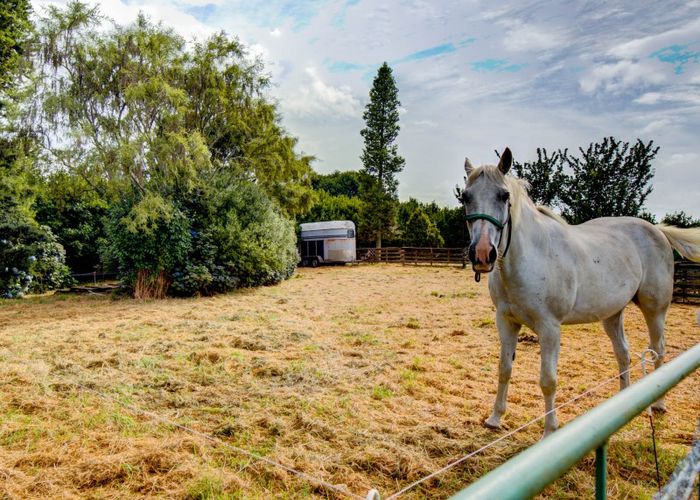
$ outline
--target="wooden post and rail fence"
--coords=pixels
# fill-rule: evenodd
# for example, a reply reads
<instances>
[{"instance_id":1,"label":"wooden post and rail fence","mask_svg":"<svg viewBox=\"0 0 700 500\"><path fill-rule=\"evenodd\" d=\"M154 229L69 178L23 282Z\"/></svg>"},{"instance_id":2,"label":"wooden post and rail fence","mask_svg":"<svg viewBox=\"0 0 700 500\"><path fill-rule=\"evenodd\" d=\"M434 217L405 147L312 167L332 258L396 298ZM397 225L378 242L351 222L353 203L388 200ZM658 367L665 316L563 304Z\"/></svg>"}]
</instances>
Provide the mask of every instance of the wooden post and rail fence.
<instances>
[{"instance_id":1,"label":"wooden post and rail fence","mask_svg":"<svg viewBox=\"0 0 700 500\"><path fill-rule=\"evenodd\" d=\"M700 264L688 262L676 262L674 274L674 301L679 303L700 305Z\"/></svg>"},{"instance_id":2,"label":"wooden post and rail fence","mask_svg":"<svg viewBox=\"0 0 700 500\"><path fill-rule=\"evenodd\" d=\"M380 248L357 248L357 261L367 263L398 263L404 265L422 265L431 266L458 265L464 268L468 262L465 248L398 247L397 247L384 247ZM686 304L700 305L700 264L678 260L675 264L674 283L674 302Z\"/></svg>"},{"instance_id":3,"label":"wooden post and rail fence","mask_svg":"<svg viewBox=\"0 0 700 500\"><path fill-rule=\"evenodd\" d=\"M384 247L380 248L361 248L357 249L357 259L360 262L375 263L381 262L388 263L399 263L405 265L457 265L465 267L468 262L464 248L441 248L419 247Z\"/></svg>"}]
</instances>

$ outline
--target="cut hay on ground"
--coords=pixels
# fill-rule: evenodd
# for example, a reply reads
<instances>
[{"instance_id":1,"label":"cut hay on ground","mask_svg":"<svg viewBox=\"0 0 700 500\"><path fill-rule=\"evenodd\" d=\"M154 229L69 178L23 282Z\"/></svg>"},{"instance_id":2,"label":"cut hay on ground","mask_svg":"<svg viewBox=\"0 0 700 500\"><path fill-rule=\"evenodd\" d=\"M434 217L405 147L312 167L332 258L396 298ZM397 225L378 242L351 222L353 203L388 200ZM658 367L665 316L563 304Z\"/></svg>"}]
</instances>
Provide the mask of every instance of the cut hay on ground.
<instances>
[{"instance_id":1,"label":"cut hay on ground","mask_svg":"<svg viewBox=\"0 0 700 500\"><path fill-rule=\"evenodd\" d=\"M285 464L363 495L373 486L385 496L502 435L481 426L492 404L497 382L498 341L486 281L476 284L468 270L377 265L300 270L294 278L278 286L201 299L140 301L83 296L54 296L0 302L0 495L12 498L130 498L141 497L208 498L333 497L333 493L203 439L145 417L97 394L105 394ZM564 328L560 363L558 401L569 399L617 372L611 345L598 324ZM656 488L648 420L640 416L610 441L610 498L649 497ZM668 413L655 419L663 479L667 477L689 447L700 410L700 374L695 374L672 391L667 399ZM539 423L409 493L406 498L439 498L448 496L539 439L542 429ZM538 383L539 347L531 332L523 331L518 348L504 429L513 429L544 412ZM670 358L700 341L694 307L673 305L668 318L667 343ZM593 489L593 460L591 456L546 491L544 496L562 498L591 497ZM631 306L625 320L632 352L640 352L648 343L640 312ZM560 422L567 422L616 392L616 382L594 395L560 411Z\"/></svg>"}]
</instances>

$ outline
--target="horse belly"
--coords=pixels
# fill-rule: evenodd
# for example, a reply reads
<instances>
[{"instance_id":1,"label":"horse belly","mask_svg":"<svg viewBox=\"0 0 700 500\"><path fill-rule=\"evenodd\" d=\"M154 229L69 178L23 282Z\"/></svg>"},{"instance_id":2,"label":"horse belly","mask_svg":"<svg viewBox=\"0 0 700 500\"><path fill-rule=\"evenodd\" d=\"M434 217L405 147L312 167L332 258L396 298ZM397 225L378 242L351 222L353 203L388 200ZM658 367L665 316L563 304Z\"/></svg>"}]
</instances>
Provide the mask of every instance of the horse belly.
<instances>
[{"instance_id":1,"label":"horse belly","mask_svg":"<svg viewBox=\"0 0 700 500\"><path fill-rule=\"evenodd\" d=\"M619 312L631 301L639 287L639 280L637 276L631 276L622 282L609 280L600 280L596 286L583 286L579 287L574 305L561 321L565 324L575 324L595 322L608 318Z\"/></svg>"}]
</instances>

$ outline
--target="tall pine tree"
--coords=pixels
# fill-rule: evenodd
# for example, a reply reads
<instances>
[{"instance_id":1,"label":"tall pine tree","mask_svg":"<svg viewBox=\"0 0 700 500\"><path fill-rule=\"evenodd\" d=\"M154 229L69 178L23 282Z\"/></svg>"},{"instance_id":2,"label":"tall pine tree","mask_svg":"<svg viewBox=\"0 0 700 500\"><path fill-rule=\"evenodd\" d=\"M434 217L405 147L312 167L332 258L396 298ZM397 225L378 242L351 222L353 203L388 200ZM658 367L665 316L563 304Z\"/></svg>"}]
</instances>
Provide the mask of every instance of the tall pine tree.
<instances>
[{"instance_id":1,"label":"tall pine tree","mask_svg":"<svg viewBox=\"0 0 700 500\"><path fill-rule=\"evenodd\" d=\"M398 154L396 142L399 130L399 108L401 104L398 98L398 91L390 66L385 62L379 69L369 94L370 98L363 114L366 126L361 132L365 142L361 158L363 165L363 180L360 193L361 198L365 201L363 213L363 224L369 234L376 242L376 247L381 248L382 236L390 232L394 225L395 221L398 182L395 175L404 169L405 160Z\"/></svg>"}]
</instances>

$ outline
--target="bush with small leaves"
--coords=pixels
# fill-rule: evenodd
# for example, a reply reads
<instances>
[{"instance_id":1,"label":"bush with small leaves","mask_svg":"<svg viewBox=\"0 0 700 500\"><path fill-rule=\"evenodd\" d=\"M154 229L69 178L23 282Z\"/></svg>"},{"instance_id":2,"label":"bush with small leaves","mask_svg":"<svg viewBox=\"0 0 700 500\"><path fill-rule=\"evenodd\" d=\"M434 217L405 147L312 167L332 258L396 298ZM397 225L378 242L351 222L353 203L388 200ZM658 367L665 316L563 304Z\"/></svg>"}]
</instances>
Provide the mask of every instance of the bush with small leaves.
<instances>
[{"instance_id":1,"label":"bush with small leaves","mask_svg":"<svg viewBox=\"0 0 700 500\"><path fill-rule=\"evenodd\" d=\"M64 250L48 227L41 226L32 219L18 210L9 209L0 215L0 264L0 295L4 298L19 298L28 293L40 293L70 284L69 268L65 265L65 255Z\"/></svg>"}]
</instances>

